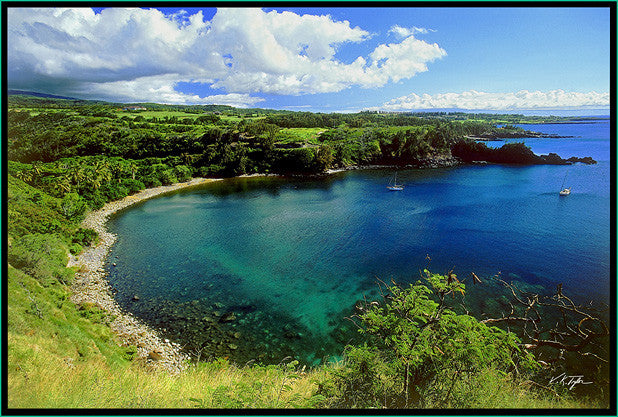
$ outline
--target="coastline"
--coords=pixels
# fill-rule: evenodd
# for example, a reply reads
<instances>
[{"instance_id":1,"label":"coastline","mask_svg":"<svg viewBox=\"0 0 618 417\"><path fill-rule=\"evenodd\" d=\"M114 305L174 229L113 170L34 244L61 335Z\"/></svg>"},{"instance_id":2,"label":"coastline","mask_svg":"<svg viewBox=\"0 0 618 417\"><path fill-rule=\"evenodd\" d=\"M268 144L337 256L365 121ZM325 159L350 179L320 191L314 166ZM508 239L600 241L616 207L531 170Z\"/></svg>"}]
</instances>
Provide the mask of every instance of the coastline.
<instances>
[{"instance_id":1,"label":"coastline","mask_svg":"<svg viewBox=\"0 0 618 417\"><path fill-rule=\"evenodd\" d=\"M112 315L116 318L108 324L117 337L121 346L137 346L136 359L153 369L163 370L176 374L187 368L189 356L181 351L182 346L163 338L158 331L121 308L113 297L104 265L117 236L108 231L106 226L109 216L134 204L171 192L213 182L220 181L226 178L194 178L186 182L146 189L120 200L108 202L101 209L89 212L81 223L82 227L95 230L99 236L99 243L94 247L89 247L76 257L69 254L68 266L76 269L74 282L71 287L71 301L78 307L84 304L93 304ZM341 168L333 168L326 171L321 175L331 175L347 171L371 169L383 169L440 168L457 166L463 164L459 159L449 155L435 155L419 163L412 165L352 165ZM264 174L257 173L237 176L233 178L242 178L280 176L280 174Z\"/></svg>"},{"instance_id":2,"label":"coastline","mask_svg":"<svg viewBox=\"0 0 618 417\"><path fill-rule=\"evenodd\" d=\"M161 337L158 332L139 320L130 313L122 310L113 297L104 267L104 263L117 236L107 231L106 224L110 215L134 204L173 191L221 180L220 179L194 178L186 182L146 189L120 200L110 202L106 204L99 210L89 212L82 222L82 227L93 229L99 234L99 243L94 247L89 247L76 257L69 254L69 261L66 267L75 267L77 271L71 289L71 300L78 307L83 304L93 304L116 317L109 325L119 339L121 346L128 346L133 345L137 347L137 358L149 367L156 369L160 369L176 374L180 372L187 367L188 356L181 352L181 346Z\"/></svg>"}]
</instances>

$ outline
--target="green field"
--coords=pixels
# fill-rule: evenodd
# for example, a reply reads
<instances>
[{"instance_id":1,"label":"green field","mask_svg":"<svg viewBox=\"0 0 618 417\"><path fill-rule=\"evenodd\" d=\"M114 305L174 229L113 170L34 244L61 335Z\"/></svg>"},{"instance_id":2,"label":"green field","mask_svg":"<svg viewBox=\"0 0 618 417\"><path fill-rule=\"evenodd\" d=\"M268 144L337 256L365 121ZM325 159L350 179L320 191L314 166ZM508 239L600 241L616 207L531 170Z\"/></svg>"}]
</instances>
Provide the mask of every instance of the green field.
<instances>
[{"instance_id":1,"label":"green field","mask_svg":"<svg viewBox=\"0 0 618 417\"><path fill-rule=\"evenodd\" d=\"M320 134L326 130L328 130L324 128L282 128L279 132L277 139L278 144L279 143L306 142L314 144L319 144L318 138Z\"/></svg>"}]
</instances>

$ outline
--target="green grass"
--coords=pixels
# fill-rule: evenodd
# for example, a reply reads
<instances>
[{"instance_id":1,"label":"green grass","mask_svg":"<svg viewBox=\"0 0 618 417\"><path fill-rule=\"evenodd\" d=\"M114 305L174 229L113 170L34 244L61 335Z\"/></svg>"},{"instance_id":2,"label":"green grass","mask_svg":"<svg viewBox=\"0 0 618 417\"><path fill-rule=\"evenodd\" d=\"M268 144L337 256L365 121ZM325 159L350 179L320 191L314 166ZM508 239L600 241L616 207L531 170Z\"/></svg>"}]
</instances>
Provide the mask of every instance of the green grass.
<instances>
[{"instance_id":1,"label":"green grass","mask_svg":"<svg viewBox=\"0 0 618 417\"><path fill-rule=\"evenodd\" d=\"M208 409L273 408L329 408L331 399L317 394L318 388L341 364L309 370L283 364L278 366L262 366L256 365L240 367L223 360L191 366L179 375L149 371L139 362L123 367L105 362L99 359L76 362L58 359L50 360L40 351L30 351L31 360L39 364L36 368L20 369L13 366L9 369L8 392L8 407L13 408L202 408ZM569 399L556 399L531 389L529 385L515 382L489 371L472 382L457 389L448 404L426 404L427 408L500 408L507 409L586 408L596 406Z\"/></svg>"},{"instance_id":2,"label":"green grass","mask_svg":"<svg viewBox=\"0 0 618 417\"><path fill-rule=\"evenodd\" d=\"M280 143L305 142L313 144L318 144L320 143L317 139L320 133L326 130L326 128L282 128L279 132L277 136L277 142Z\"/></svg>"},{"instance_id":3,"label":"green grass","mask_svg":"<svg viewBox=\"0 0 618 417\"><path fill-rule=\"evenodd\" d=\"M288 408L309 407L313 405L312 396L317 388L313 381L316 377L316 371L304 372L299 369L290 369L284 366L258 366L238 367L225 361L194 365L179 375L149 371L138 361L127 367L121 367L93 359L86 362L73 362L65 360L47 360L35 369L11 371L9 375L8 394L10 408L221 408ZM42 362L38 352L30 352L36 362Z\"/></svg>"}]
</instances>

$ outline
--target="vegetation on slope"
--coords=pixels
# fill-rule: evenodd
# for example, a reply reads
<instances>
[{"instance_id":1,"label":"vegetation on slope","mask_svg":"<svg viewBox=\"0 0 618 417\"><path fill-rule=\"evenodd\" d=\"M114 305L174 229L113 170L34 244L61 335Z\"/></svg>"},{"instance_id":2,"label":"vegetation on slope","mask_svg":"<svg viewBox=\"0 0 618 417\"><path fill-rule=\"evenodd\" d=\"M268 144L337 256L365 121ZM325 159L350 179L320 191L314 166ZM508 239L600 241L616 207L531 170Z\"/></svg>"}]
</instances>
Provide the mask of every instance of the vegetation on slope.
<instances>
[{"instance_id":1,"label":"vegetation on slope","mask_svg":"<svg viewBox=\"0 0 618 417\"><path fill-rule=\"evenodd\" d=\"M8 408L104 408L123 407L173 408L394 407L502 408L605 407L605 400L573 400L565 387L539 387L539 361L524 348L527 343L511 332L479 322L476 318L446 306L447 297L465 293L465 286L452 278L427 273L425 281L407 288L389 287L390 298L364 305L355 319L367 337L367 345L347 348L343 362L309 370L302 368L291 358L282 358L279 365L249 364L243 367L222 359L209 363L196 363L179 375L148 371L132 346L120 346L108 325L115 318L93 305L74 305L69 299L73 271L66 266L69 253L79 253L83 247L97 242L96 232L79 227L84 212L147 187L183 181L197 175L234 175L247 172L320 172L332 166L380 162L409 163L433 154L448 153L454 140L482 129L483 122L446 122L442 119L399 115L311 115L270 112L251 113L228 109L173 109L197 116L181 119L169 114L147 119L134 111L120 117L112 105L23 97L14 99L9 114L9 148L7 217L8 363ZM281 126L287 123L304 127Z\"/></svg>"}]
</instances>

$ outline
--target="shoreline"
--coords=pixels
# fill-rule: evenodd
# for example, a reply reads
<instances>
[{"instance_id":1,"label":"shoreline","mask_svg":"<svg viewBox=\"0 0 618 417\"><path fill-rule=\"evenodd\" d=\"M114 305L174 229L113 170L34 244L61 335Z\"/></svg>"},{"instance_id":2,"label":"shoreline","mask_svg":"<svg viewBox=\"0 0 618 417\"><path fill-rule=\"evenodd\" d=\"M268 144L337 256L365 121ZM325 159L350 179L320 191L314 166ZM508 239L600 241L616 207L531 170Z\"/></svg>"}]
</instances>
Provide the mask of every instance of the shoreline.
<instances>
[{"instance_id":1,"label":"shoreline","mask_svg":"<svg viewBox=\"0 0 618 417\"><path fill-rule=\"evenodd\" d=\"M152 327L121 308L114 298L104 266L112 246L116 240L116 236L108 231L106 225L110 216L137 203L174 191L223 180L229 178L205 178L197 177L185 182L145 189L119 200L108 202L100 209L89 212L81 223L81 227L93 229L98 233L99 241L97 245L88 247L78 256L69 255L68 267L73 267L76 271L74 281L71 287L71 301L78 307L83 304L92 304L113 315L115 319L107 324L118 338L119 346L128 346L133 345L137 347L136 359L153 369L163 370L176 375L188 367L189 355L182 352L182 346L162 337L158 329ZM326 176L349 171L371 169L413 169L442 168L463 165L461 161L449 155L430 158L420 166L410 165L403 166L393 165L353 165L341 168L332 168L321 174ZM281 174L265 174L255 173L237 176L232 178L275 177Z\"/></svg>"},{"instance_id":2,"label":"shoreline","mask_svg":"<svg viewBox=\"0 0 618 417\"><path fill-rule=\"evenodd\" d=\"M110 215L139 202L173 191L222 180L223 179L194 178L186 182L146 189L123 199L106 203L101 209L89 212L81 223L82 227L95 230L99 235L99 243L95 246L86 248L78 257L70 255L67 267L76 267L75 279L71 287L71 301L78 307L83 304L93 304L116 317L108 326L119 339L119 345L124 346L137 346L137 357L149 367L164 370L176 375L187 367L188 355L181 352L181 346L164 338L154 329L121 308L113 297L104 267L104 263L117 236L107 231L106 224Z\"/></svg>"}]
</instances>

